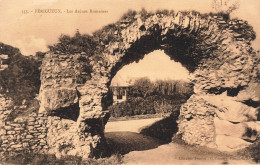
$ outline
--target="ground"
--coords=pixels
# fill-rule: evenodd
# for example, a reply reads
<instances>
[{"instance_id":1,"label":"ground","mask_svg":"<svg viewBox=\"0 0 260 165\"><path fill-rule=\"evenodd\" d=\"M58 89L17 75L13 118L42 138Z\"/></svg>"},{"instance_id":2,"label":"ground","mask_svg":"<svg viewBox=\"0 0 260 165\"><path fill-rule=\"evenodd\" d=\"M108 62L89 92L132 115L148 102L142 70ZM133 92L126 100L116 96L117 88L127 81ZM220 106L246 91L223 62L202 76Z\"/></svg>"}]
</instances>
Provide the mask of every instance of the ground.
<instances>
[{"instance_id":1,"label":"ground","mask_svg":"<svg viewBox=\"0 0 260 165\"><path fill-rule=\"evenodd\" d=\"M123 164L131 165L132 164L154 164L158 165L163 164L163 165L172 164L235 164L254 164L249 160L238 156L234 153L225 153L212 149L204 147L185 145L181 140L177 140L171 143L168 143L164 141L151 137L140 134L142 129L148 127L154 123L162 119L163 118L155 118L151 119L132 120L122 121L116 121L108 122L106 126L106 131L105 135L112 152L115 153L123 154Z\"/></svg>"},{"instance_id":2,"label":"ground","mask_svg":"<svg viewBox=\"0 0 260 165\"><path fill-rule=\"evenodd\" d=\"M82 161L81 158L75 157L69 157L58 159L53 155L32 155L24 153L9 159L4 162L0 160L0 164L11 165L21 164L42 165L52 165L75 164L98 165L107 165L109 164L114 165L118 164L129 165L143 164L156 165L176 165L187 164L198 165L219 164L254 164L251 160L237 156L235 153L224 153L216 150L203 147L189 145L185 145L183 141L176 137L173 142L169 142L152 137L141 134L140 132L146 128L150 128L151 125L156 126L165 118L161 117L144 119L139 119L136 117L130 117L126 120L122 121L122 118L118 121L109 121L106 126L105 135L112 155L109 157L97 159L90 159L87 161Z\"/></svg>"}]
</instances>

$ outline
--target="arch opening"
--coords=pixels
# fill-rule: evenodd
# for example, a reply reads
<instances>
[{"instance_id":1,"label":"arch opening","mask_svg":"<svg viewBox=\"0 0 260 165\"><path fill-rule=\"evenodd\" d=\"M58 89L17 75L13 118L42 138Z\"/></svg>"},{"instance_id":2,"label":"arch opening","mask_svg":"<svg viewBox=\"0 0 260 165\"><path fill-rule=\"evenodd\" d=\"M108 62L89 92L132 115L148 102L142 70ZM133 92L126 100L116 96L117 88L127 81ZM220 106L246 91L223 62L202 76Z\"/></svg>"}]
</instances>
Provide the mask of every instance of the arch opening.
<instances>
[{"instance_id":1,"label":"arch opening","mask_svg":"<svg viewBox=\"0 0 260 165\"><path fill-rule=\"evenodd\" d=\"M111 152L119 152L122 154L128 153L130 151L151 149L163 144L170 142L174 134L178 131L177 122L181 105L184 104L193 92L193 86L189 79L189 72L185 67L171 59L163 50L159 49L147 54L136 63L136 62L131 63L121 68L113 78L110 85L110 95L107 101L109 102L108 109L111 115L110 119L106 125L105 136L109 146L111 146ZM149 141L153 141L155 145L146 144ZM121 135L124 140L118 140ZM147 87L148 91L142 90ZM147 147L142 146L143 142ZM121 98L117 98L120 94ZM119 122L116 126L115 122Z\"/></svg>"},{"instance_id":2,"label":"arch opening","mask_svg":"<svg viewBox=\"0 0 260 165\"><path fill-rule=\"evenodd\" d=\"M107 107L118 102L122 102L127 100L127 93L131 97L139 97L136 90L144 90L142 89L136 89L143 85L147 85L148 88L150 88L150 93L154 95L159 95L163 93L157 90L165 90L169 96L172 92L176 96L177 92L186 91L183 93L177 93L180 95L185 95L185 101L193 92L193 83L190 81L189 76L190 73L182 64L171 59L163 50L159 49L147 54L141 59L137 63L135 62L131 63L121 68L113 78L109 87L109 91L107 95ZM121 88L121 95L116 89ZM164 86L168 89L158 89Z\"/></svg>"},{"instance_id":3,"label":"arch opening","mask_svg":"<svg viewBox=\"0 0 260 165\"><path fill-rule=\"evenodd\" d=\"M146 35L142 35L140 38L133 42L129 42L129 47L125 49L115 49L111 55L112 56L119 56L119 58L113 67L111 68L109 80L107 84L108 89L111 84L112 80L119 71L125 66L130 64L134 62L139 62L144 59L145 55L152 52L156 50L160 50L164 51L167 56L169 56L172 61L178 62L191 74L197 69L203 60L207 60L209 56L208 46L201 47L201 45L204 45L201 34L194 31L188 31L180 27L164 32L163 31L162 27L155 23L151 28L145 30ZM187 95L180 99L178 106L174 105L175 104L176 103L169 103L175 107L168 111L168 117L154 123L149 127L144 129L139 132L150 137L150 136L165 141L162 143L167 143L171 141L173 136L177 133L178 129L177 119L178 119L180 112L181 105L185 103L194 92L193 89L194 84L191 80L190 83L185 84L191 89ZM102 98L102 109L107 110L113 103L113 96L109 90ZM163 108L159 108L161 112L164 111ZM154 102L150 100L147 99L147 102ZM209 49L213 51L213 46ZM137 114L142 114L142 112L138 112ZM152 113L156 113L155 109ZM109 137L105 138L109 141ZM118 109L123 108L121 107L117 107ZM125 44L124 47L128 47ZM160 104L159 107L163 104Z\"/></svg>"},{"instance_id":4,"label":"arch opening","mask_svg":"<svg viewBox=\"0 0 260 165\"><path fill-rule=\"evenodd\" d=\"M165 52L169 56L171 60L181 63L182 66L190 72L188 73L193 73L196 69L201 63L203 59L207 59L209 51L204 51L206 50L205 45L202 49L201 45L203 45L201 37L197 32L183 30L181 27L175 29L171 29L164 34L162 27L155 23L150 29L146 29L147 34L142 36L134 42L130 42L130 47L127 49L115 49L112 56L123 55L118 60L116 64L111 68L109 80L107 84L108 89L112 80L116 74L120 70L125 66L131 64L129 63L138 62L143 59L145 55L150 53L156 50L161 50ZM102 101L102 106L105 111L111 103L107 103L109 98L111 99L111 95L108 93L103 96ZM213 50L212 46L209 50ZM143 31L142 28L139 30Z\"/></svg>"},{"instance_id":5,"label":"arch opening","mask_svg":"<svg viewBox=\"0 0 260 165\"><path fill-rule=\"evenodd\" d=\"M113 78L118 71L124 66L134 62L138 62L139 60L143 59L145 55L154 51L155 50L162 50L173 60L182 64L189 72L193 72L197 67L200 63L201 59L207 56L200 47L200 52L197 47L200 41L198 41L194 38L198 38L198 36L189 34L189 36L185 35L185 33L180 34L180 36L176 36L172 30L165 35L161 35L161 31L159 28L156 32L150 32L153 34L143 36L138 40L131 44L130 48L128 48L124 53L122 50L118 50L119 52L114 54L125 54L116 64L111 71L111 77Z\"/></svg>"}]
</instances>

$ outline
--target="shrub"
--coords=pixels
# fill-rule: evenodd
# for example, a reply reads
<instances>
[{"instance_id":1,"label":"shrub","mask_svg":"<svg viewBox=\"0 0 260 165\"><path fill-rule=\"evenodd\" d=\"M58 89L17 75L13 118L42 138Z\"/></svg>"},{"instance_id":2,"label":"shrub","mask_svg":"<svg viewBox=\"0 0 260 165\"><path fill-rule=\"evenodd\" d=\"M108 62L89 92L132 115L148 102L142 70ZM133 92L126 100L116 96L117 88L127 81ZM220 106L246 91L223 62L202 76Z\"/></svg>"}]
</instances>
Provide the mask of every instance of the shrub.
<instances>
[{"instance_id":1,"label":"shrub","mask_svg":"<svg viewBox=\"0 0 260 165\"><path fill-rule=\"evenodd\" d=\"M127 101L117 104L113 105L108 108L113 117L118 117L149 114L162 113L168 113L178 111L183 103L185 103L188 98L193 94L193 88L191 84L186 82L169 80L167 81L157 81L153 83L148 78L142 78L135 81L134 85L130 89L128 95Z\"/></svg>"},{"instance_id":2,"label":"shrub","mask_svg":"<svg viewBox=\"0 0 260 165\"><path fill-rule=\"evenodd\" d=\"M124 14L123 15L120 20L122 20L133 21L137 13L135 10L129 10Z\"/></svg>"},{"instance_id":3,"label":"shrub","mask_svg":"<svg viewBox=\"0 0 260 165\"><path fill-rule=\"evenodd\" d=\"M83 35L77 30L74 36L70 37L69 35L61 34L61 35L58 40L58 43L51 45L48 46L51 52L60 52L73 54L78 53L85 52L88 56L92 56L94 54L97 44L94 40L93 37L87 34L83 34Z\"/></svg>"}]
</instances>

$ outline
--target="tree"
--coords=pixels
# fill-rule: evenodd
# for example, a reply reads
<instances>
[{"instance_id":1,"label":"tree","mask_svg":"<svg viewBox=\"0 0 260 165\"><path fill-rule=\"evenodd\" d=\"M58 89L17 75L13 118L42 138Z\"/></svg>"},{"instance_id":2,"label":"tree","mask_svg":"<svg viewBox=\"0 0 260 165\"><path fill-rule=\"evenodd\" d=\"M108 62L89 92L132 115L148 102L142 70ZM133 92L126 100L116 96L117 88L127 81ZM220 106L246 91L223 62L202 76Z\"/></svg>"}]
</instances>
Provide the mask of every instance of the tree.
<instances>
[{"instance_id":1,"label":"tree","mask_svg":"<svg viewBox=\"0 0 260 165\"><path fill-rule=\"evenodd\" d=\"M151 82L148 78L144 77L136 80L133 85L130 89L130 93L128 93L128 99L124 102L117 104L113 105L108 108L113 116L117 117L126 115L128 116L146 114L163 113L167 113L179 110L181 106L193 93L193 88L192 84L184 81L176 80L159 80L155 82Z\"/></svg>"},{"instance_id":2,"label":"tree","mask_svg":"<svg viewBox=\"0 0 260 165\"><path fill-rule=\"evenodd\" d=\"M27 100L31 100L39 93L40 83L40 74L39 65L37 61L36 62L33 58L22 56L24 55L18 54L12 57L8 66L8 68L1 72L0 77L0 86L2 86L5 94L13 99L14 103L18 105L21 104L24 99Z\"/></svg>"},{"instance_id":3,"label":"tree","mask_svg":"<svg viewBox=\"0 0 260 165\"><path fill-rule=\"evenodd\" d=\"M132 93L134 96L138 96L146 98L147 96L151 95L154 91L154 86L152 82L148 78L144 77L144 78L137 79L134 83L133 87L132 88Z\"/></svg>"},{"instance_id":4,"label":"tree","mask_svg":"<svg viewBox=\"0 0 260 165\"><path fill-rule=\"evenodd\" d=\"M9 56L8 63L8 68L0 72L0 83L1 93L2 93L10 97L14 101L15 105L17 105L21 104L23 100L33 100L34 97L39 93L40 83L40 73L39 66L40 66L39 62L32 57L28 57L24 56L20 53L19 49L13 47L2 43L0 43L0 54L5 54Z\"/></svg>"}]
</instances>

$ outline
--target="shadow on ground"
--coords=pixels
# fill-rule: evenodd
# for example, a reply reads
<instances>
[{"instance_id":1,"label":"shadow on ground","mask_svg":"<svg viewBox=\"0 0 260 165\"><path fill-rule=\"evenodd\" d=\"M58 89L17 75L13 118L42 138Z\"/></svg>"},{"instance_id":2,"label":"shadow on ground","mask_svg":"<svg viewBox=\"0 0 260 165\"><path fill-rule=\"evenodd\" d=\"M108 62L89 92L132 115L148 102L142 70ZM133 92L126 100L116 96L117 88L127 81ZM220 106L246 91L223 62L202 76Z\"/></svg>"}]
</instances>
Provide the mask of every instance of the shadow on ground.
<instances>
[{"instance_id":1,"label":"shadow on ground","mask_svg":"<svg viewBox=\"0 0 260 165\"><path fill-rule=\"evenodd\" d=\"M176 121L179 115L179 111L175 111L177 112L174 112L170 115L159 121L158 121L151 125L140 129L140 133L125 131L115 132L117 131L110 132L106 132L105 135L106 140L110 150L111 155L112 154L126 154L132 151L141 151L153 149L158 147L161 145L166 144L172 141L172 138L174 134L178 131L178 127Z\"/></svg>"},{"instance_id":2,"label":"shadow on ground","mask_svg":"<svg viewBox=\"0 0 260 165\"><path fill-rule=\"evenodd\" d=\"M177 133L178 129L178 125L176 121L177 121L179 115L179 111L176 111L172 113L167 117L161 120L156 122L150 126L143 128L140 132L141 134L159 139L167 142L171 142L172 140L173 135L174 135Z\"/></svg>"},{"instance_id":3,"label":"shadow on ground","mask_svg":"<svg viewBox=\"0 0 260 165\"><path fill-rule=\"evenodd\" d=\"M138 133L132 132L107 132L109 133L105 133L106 140L108 144L110 151L111 154L118 154L116 153L122 154L126 154L130 152L131 151L140 151L152 149L156 148L161 145L166 143L166 142L161 140L144 135Z\"/></svg>"}]
</instances>

